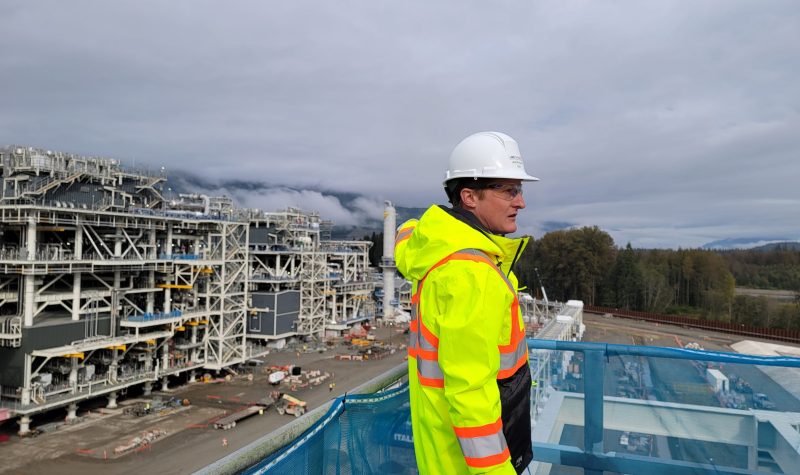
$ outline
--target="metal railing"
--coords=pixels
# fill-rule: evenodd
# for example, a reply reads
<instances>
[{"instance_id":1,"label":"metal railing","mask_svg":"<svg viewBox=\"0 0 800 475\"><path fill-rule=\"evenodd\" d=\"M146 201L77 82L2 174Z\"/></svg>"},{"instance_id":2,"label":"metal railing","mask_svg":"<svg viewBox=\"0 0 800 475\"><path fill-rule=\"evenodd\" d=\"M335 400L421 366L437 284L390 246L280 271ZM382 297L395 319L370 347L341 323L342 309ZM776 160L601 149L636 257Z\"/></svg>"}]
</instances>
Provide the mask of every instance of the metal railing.
<instances>
[{"instance_id":1,"label":"metal railing","mask_svg":"<svg viewBox=\"0 0 800 475\"><path fill-rule=\"evenodd\" d=\"M182 316L182 312L176 309L169 312L146 313L139 315L133 315L129 316L124 319L125 321L134 322L145 322L176 318Z\"/></svg>"},{"instance_id":2,"label":"metal railing","mask_svg":"<svg viewBox=\"0 0 800 475\"><path fill-rule=\"evenodd\" d=\"M599 475L606 471L622 473L674 474L734 474L761 473L745 469L723 466L710 460L706 463L700 463L604 451L604 383L606 376L606 360L613 356L628 356L690 360L719 363L800 368L800 358L779 356L757 356L699 350L599 343L528 339L528 348L534 350L570 351L583 354L584 366L582 370L584 391L583 404L584 412L583 449L569 445L534 442L535 461L583 468L586 474Z\"/></svg>"}]
</instances>

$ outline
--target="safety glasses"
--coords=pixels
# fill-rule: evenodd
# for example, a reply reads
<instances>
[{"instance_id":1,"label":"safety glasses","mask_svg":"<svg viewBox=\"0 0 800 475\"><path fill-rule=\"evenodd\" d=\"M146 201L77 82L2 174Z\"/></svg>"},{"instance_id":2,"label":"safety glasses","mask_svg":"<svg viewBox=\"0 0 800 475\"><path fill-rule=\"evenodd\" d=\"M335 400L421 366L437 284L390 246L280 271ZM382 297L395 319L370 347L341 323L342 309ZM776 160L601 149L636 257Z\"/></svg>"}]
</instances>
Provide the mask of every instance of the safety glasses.
<instances>
[{"instance_id":1,"label":"safety glasses","mask_svg":"<svg viewBox=\"0 0 800 475\"><path fill-rule=\"evenodd\" d=\"M489 183L482 187L495 193L499 197L507 201L510 201L523 194L522 184L511 184Z\"/></svg>"}]
</instances>

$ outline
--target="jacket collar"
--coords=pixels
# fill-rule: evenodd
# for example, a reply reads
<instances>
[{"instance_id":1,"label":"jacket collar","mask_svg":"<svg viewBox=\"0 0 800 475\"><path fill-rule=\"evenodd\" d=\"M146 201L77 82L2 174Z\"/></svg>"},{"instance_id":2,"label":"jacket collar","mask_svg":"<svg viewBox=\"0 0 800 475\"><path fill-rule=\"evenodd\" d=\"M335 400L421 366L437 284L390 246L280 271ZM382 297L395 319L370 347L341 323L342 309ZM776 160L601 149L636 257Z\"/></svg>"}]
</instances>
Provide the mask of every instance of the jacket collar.
<instances>
[{"instance_id":1,"label":"jacket collar","mask_svg":"<svg viewBox=\"0 0 800 475\"><path fill-rule=\"evenodd\" d=\"M501 267L504 272L508 273L513 265L519 258L522 252L528 244L529 237L525 236L520 238L509 238L503 235L492 233L486 229L474 214L459 207L448 208L440 205L439 207L452 217L466 224L477 231L482 234L499 248L501 252L497 257L501 263Z\"/></svg>"}]
</instances>

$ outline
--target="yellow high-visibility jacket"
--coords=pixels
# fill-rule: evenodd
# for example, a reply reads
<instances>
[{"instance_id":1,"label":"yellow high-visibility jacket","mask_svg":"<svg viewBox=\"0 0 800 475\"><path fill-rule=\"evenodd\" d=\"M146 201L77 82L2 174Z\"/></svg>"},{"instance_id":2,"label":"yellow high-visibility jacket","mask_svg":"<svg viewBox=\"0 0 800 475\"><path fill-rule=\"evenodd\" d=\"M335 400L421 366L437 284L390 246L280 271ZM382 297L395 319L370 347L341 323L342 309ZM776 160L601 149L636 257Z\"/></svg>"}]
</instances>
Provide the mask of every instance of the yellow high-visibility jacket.
<instances>
[{"instance_id":1,"label":"yellow high-visibility jacket","mask_svg":"<svg viewBox=\"0 0 800 475\"><path fill-rule=\"evenodd\" d=\"M419 220L410 220L400 226L396 239L395 254L398 270L414 283L408 360L413 438L418 466L421 474L513 474L521 472L531 461L530 412L530 373L524 327L517 297L517 280L510 268L527 244L528 238L513 239L486 233L439 206L431 206Z\"/></svg>"}]
</instances>

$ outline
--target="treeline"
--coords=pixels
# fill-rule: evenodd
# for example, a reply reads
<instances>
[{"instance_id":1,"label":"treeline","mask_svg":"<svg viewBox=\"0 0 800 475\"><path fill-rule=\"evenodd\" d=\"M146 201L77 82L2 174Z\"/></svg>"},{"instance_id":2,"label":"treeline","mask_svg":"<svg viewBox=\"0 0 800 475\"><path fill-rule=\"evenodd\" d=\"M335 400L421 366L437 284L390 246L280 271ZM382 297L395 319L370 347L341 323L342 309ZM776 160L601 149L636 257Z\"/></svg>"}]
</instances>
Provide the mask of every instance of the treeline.
<instances>
[{"instance_id":1,"label":"treeline","mask_svg":"<svg viewBox=\"0 0 800 475\"><path fill-rule=\"evenodd\" d=\"M734 289L738 285L747 287L798 290L800 279L800 252L780 249L773 251L731 251L721 252L695 249L663 250L634 249L629 245L621 249L616 247L610 235L596 227L551 232L532 242L514 269L522 284L528 286L533 293L541 296L540 286L544 286L549 299L561 301L572 299L583 300L586 304L659 313L693 315L699 318L773 328L800 329L800 302L781 303L761 297L737 296Z\"/></svg>"},{"instance_id":2,"label":"treeline","mask_svg":"<svg viewBox=\"0 0 800 475\"><path fill-rule=\"evenodd\" d=\"M373 244L369 250L369 259L371 267L379 267L380 265L381 258L383 254L383 232L372 232L371 235L364 235L362 239L364 241L369 241L373 243Z\"/></svg>"},{"instance_id":3,"label":"treeline","mask_svg":"<svg viewBox=\"0 0 800 475\"><path fill-rule=\"evenodd\" d=\"M609 234L596 227L584 228L551 232L537 240L533 240L514 268L521 285L540 298L542 284L550 300L564 301L572 299L582 300L587 304L656 313L690 315L703 319L716 320L758 327L800 329L800 301L782 303L762 297L735 295L735 286L765 289L800 291L800 251L791 249L716 251L693 249L669 250L618 248ZM371 265L378 267L382 255L383 233L373 233L363 239L374 243L370 251Z\"/></svg>"},{"instance_id":4,"label":"treeline","mask_svg":"<svg viewBox=\"0 0 800 475\"><path fill-rule=\"evenodd\" d=\"M736 281L738 286L765 289L800 291L800 251L779 246L772 250L742 250L720 251L720 254L726 262Z\"/></svg>"}]
</instances>

